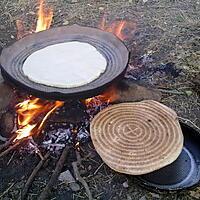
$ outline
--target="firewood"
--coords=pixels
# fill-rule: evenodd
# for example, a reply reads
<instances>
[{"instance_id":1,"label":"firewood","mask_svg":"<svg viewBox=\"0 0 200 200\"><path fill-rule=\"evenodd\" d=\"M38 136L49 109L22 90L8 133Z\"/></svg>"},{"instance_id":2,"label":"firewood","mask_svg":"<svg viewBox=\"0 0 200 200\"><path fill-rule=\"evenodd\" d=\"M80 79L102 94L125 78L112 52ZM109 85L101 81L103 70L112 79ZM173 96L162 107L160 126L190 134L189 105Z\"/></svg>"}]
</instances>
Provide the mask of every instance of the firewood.
<instances>
[{"instance_id":1,"label":"firewood","mask_svg":"<svg viewBox=\"0 0 200 200\"><path fill-rule=\"evenodd\" d=\"M21 193L21 200L27 199L26 198L26 196L29 189L31 185L31 184L35 178L35 177L45 162L48 158L49 158L50 154L51 153L47 152L44 157L44 159L40 160L40 161L34 169L28 179Z\"/></svg>"},{"instance_id":2,"label":"firewood","mask_svg":"<svg viewBox=\"0 0 200 200\"><path fill-rule=\"evenodd\" d=\"M56 165L55 171L53 173L48 183L41 194L40 195L38 199L39 200L43 200L48 199L48 197L54 184L57 180L60 173L63 167L63 166L67 159L67 156L71 147L66 145L66 146L63 151Z\"/></svg>"},{"instance_id":3,"label":"firewood","mask_svg":"<svg viewBox=\"0 0 200 200\"><path fill-rule=\"evenodd\" d=\"M4 143L5 144L0 145L0 153L3 149L7 148L10 144L11 146L11 144L16 137L17 134L15 132L14 134L9 140Z\"/></svg>"},{"instance_id":4,"label":"firewood","mask_svg":"<svg viewBox=\"0 0 200 200\"><path fill-rule=\"evenodd\" d=\"M29 138L27 137L23 138L21 140L17 140L14 144L4 151L0 153L0 158L6 155L11 151L13 150L20 145L26 140Z\"/></svg>"},{"instance_id":5,"label":"firewood","mask_svg":"<svg viewBox=\"0 0 200 200\"><path fill-rule=\"evenodd\" d=\"M84 179L83 176L82 178L78 169L78 165L77 167L78 163L78 161L74 162L72 162L72 165L77 182L78 181L83 185L85 189L89 200L92 200L93 199L92 196L91 192L87 183Z\"/></svg>"}]
</instances>

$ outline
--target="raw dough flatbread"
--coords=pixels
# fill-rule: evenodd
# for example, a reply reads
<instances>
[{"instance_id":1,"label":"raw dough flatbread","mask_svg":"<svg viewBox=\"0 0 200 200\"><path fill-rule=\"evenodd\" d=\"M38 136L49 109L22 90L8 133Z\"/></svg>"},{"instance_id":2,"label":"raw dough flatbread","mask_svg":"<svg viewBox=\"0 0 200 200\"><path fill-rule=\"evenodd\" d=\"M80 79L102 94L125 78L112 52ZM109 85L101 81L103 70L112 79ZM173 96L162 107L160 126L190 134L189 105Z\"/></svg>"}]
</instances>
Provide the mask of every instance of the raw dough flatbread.
<instances>
[{"instance_id":1,"label":"raw dough flatbread","mask_svg":"<svg viewBox=\"0 0 200 200\"><path fill-rule=\"evenodd\" d=\"M76 41L72 42L66 42L48 46L35 52L28 57L25 61L23 67L23 71L26 76L31 80L37 83L43 84L49 86L63 88L71 88L80 86L88 84L96 79L106 70L107 62L104 56L93 46L87 43L79 42Z\"/></svg>"}]
</instances>

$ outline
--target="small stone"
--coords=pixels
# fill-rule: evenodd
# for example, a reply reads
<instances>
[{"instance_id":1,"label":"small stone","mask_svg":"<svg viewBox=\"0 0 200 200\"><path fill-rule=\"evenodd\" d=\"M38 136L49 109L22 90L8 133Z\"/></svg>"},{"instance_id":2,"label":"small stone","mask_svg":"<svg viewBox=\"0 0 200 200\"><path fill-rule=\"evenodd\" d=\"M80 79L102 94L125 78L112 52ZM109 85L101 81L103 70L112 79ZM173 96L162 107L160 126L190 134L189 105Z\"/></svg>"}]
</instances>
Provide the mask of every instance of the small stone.
<instances>
[{"instance_id":1,"label":"small stone","mask_svg":"<svg viewBox=\"0 0 200 200\"><path fill-rule=\"evenodd\" d=\"M78 183L74 182L69 184L71 190L75 192L80 191L80 187Z\"/></svg>"},{"instance_id":2,"label":"small stone","mask_svg":"<svg viewBox=\"0 0 200 200\"><path fill-rule=\"evenodd\" d=\"M90 164L88 167L88 171L89 171L93 168L92 167Z\"/></svg>"},{"instance_id":3,"label":"small stone","mask_svg":"<svg viewBox=\"0 0 200 200\"><path fill-rule=\"evenodd\" d=\"M31 10L28 14L32 15L36 15L36 13L32 11Z\"/></svg>"},{"instance_id":4,"label":"small stone","mask_svg":"<svg viewBox=\"0 0 200 200\"><path fill-rule=\"evenodd\" d=\"M119 85L117 93L119 94L119 98L115 101L115 103L130 102L135 102L143 100L151 100L160 101L162 96L160 92L152 88L150 88L140 85L134 81L130 80L124 80L125 81L121 82L121 85Z\"/></svg>"},{"instance_id":5,"label":"small stone","mask_svg":"<svg viewBox=\"0 0 200 200\"><path fill-rule=\"evenodd\" d=\"M68 184L69 183L75 182L75 180L70 171L68 170L63 172L59 175L58 180L59 180Z\"/></svg>"},{"instance_id":6,"label":"small stone","mask_svg":"<svg viewBox=\"0 0 200 200\"><path fill-rule=\"evenodd\" d=\"M129 181L126 181L122 184L124 188L128 188L129 187L128 182Z\"/></svg>"},{"instance_id":7,"label":"small stone","mask_svg":"<svg viewBox=\"0 0 200 200\"><path fill-rule=\"evenodd\" d=\"M138 200L146 200L146 198L147 197L143 196Z\"/></svg>"},{"instance_id":8,"label":"small stone","mask_svg":"<svg viewBox=\"0 0 200 200\"><path fill-rule=\"evenodd\" d=\"M104 7L99 7L99 10L102 11L104 10Z\"/></svg>"},{"instance_id":9,"label":"small stone","mask_svg":"<svg viewBox=\"0 0 200 200\"><path fill-rule=\"evenodd\" d=\"M160 198L160 195L155 193L150 193L153 198Z\"/></svg>"},{"instance_id":10,"label":"small stone","mask_svg":"<svg viewBox=\"0 0 200 200\"><path fill-rule=\"evenodd\" d=\"M12 40L13 39L16 38L12 35L10 36Z\"/></svg>"},{"instance_id":11,"label":"small stone","mask_svg":"<svg viewBox=\"0 0 200 200\"><path fill-rule=\"evenodd\" d=\"M194 93L190 90L186 90L185 92L187 96L190 96Z\"/></svg>"},{"instance_id":12,"label":"small stone","mask_svg":"<svg viewBox=\"0 0 200 200\"><path fill-rule=\"evenodd\" d=\"M63 25L68 25L69 23L69 21L68 20L64 20L63 23Z\"/></svg>"}]
</instances>

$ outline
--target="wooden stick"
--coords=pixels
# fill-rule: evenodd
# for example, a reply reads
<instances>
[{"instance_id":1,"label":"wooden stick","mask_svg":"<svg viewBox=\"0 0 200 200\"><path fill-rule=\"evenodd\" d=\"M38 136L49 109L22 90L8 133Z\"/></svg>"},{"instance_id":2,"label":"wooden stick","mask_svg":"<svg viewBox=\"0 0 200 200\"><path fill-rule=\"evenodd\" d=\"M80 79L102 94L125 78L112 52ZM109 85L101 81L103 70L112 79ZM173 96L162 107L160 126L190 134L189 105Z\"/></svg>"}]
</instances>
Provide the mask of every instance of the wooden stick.
<instances>
[{"instance_id":1,"label":"wooden stick","mask_svg":"<svg viewBox=\"0 0 200 200\"><path fill-rule=\"evenodd\" d=\"M50 155L50 154L51 153L47 152L44 157L44 159L40 160L40 161L34 169L28 179L21 193L21 200L27 199L26 198L26 196L30 187L31 184L35 178L35 177L43 165L46 160L47 160Z\"/></svg>"},{"instance_id":2,"label":"wooden stick","mask_svg":"<svg viewBox=\"0 0 200 200\"><path fill-rule=\"evenodd\" d=\"M177 117L180 119L186 122L187 124L187 122L191 123L194 127L200 131L200 127L198 127L195 123L190 120L186 118L181 117Z\"/></svg>"},{"instance_id":3,"label":"wooden stick","mask_svg":"<svg viewBox=\"0 0 200 200\"><path fill-rule=\"evenodd\" d=\"M91 192L87 183L81 176L79 172L77 164L78 164L77 160L76 162L72 162L72 165L77 182L78 181L83 185L85 189L89 200L93 200Z\"/></svg>"},{"instance_id":4,"label":"wooden stick","mask_svg":"<svg viewBox=\"0 0 200 200\"><path fill-rule=\"evenodd\" d=\"M78 169L78 165L82 164L81 163L81 157L79 151L76 150L76 154L77 160L76 162L72 162L72 165L74 173L75 176L77 181L78 181L83 185L85 189L89 200L92 200L93 199L92 196L91 192L87 183L84 179L85 178L82 178Z\"/></svg>"},{"instance_id":5,"label":"wooden stick","mask_svg":"<svg viewBox=\"0 0 200 200\"><path fill-rule=\"evenodd\" d=\"M164 89L155 89L158 91L165 93L173 94L186 95L184 94L186 93L182 92L176 90Z\"/></svg>"},{"instance_id":6,"label":"wooden stick","mask_svg":"<svg viewBox=\"0 0 200 200\"><path fill-rule=\"evenodd\" d=\"M21 140L17 140L14 144L4 151L0 153L0 158L6 155L11 151L13 150L18 146L24 141L28 139L28 137L24 137L26 138L22 138Z\"/></svg>"},{"instance_id":7,"label":"wooden stick","mask_svg":"<svg viewBox=\"0 0 200 200\"><path fill-rule=\"evenodd\" d=\"M17 182L13 183L0 195L0 199L7 193L8 193L11 188L16 184L16 183Z\"/></svg>"},{"instance_id":8,"label":"wooden stick","mask_svg":"<svg viewBox=\"0 0 200 200\"><path fill-rule=\"evenodd\" d=\"M16 137L17 136L16 132L9 140L4 143L5 144L0 145L0 151L2 151L2 150L10 145Z\"/></svg>"},{"instance_id":9,"label":"wooden stick","mask_svg":"<svg viewBox=\"0 0 200 200\"><path fill-rule=\"evenodd\" d=\"M54 184L57 180L60 173L66 160L67 160L67 156L69 152L70 147L66 145L66 146L63 151L56 165L56 167L48 183L41 194L40 195L38 199L39 200L43 200L48 199L48 197Z\"/></svg>"}]
</instances>

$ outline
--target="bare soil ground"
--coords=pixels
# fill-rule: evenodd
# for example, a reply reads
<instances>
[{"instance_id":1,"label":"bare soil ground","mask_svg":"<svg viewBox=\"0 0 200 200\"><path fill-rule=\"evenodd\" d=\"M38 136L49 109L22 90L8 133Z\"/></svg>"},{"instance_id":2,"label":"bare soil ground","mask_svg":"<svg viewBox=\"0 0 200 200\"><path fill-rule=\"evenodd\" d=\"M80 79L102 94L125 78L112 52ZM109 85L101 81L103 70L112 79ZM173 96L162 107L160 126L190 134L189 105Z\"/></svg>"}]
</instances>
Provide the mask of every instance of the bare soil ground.
<instances>
[{"instance_id":1,"label":"bare soil ground","mask_svg":"<svg viewBox=\"0 0 200 200\"><path fill-rule=\"evenodd\" d=\"M105 12L108 25L116 20L121 19L127 20L136 25L128 39L124 41L131 53L129 68L135 68L127 73L131 78L162 90L163 97L162 102L176 110L183 120L196 128L200 126L200 99L199 95L200 87L199 83L200 63L200 0L150 0L146 1L142 0L83 0L52 0L47 3L53 7L54 12L53 27L77 23L85 26L98 27ZM90 142L83 147L84 161L82 173L88 183L94 198L104 200L125 199L129 200L134 199L138 200L153 199L185 199L200 199L200 186L192 190L169 194L157 194L140 187L133 177L116 173L107 167L98 156ZM16 152L14 155L10 154L5 158L0 160L0 199L18 199L21 190L30 173L39 160L36 155ZM38 7L37 1L25 0L1 0L0 5L0 47L4 47L16 41L16 27L15 23L17 19L23 20L27 30L33 30L36 23L36 11ZM73 192L65 185L58 183L53 190L52 199L87 199L84 187L77 192ZM27 199L37 199L38 195L47 182L52 170L52 165L47 165L39 174L30 190L29 195ZM128 187L123 186L124 181L128 183ZM66 169L73 157L65 165ZM12 156L12 161L8 162L11 158Z\"/></svg>"}]
</instances>

